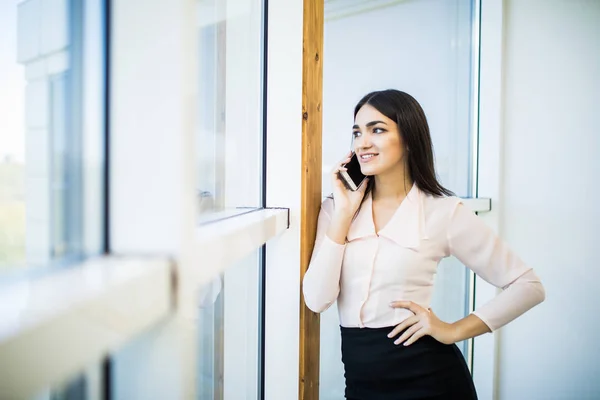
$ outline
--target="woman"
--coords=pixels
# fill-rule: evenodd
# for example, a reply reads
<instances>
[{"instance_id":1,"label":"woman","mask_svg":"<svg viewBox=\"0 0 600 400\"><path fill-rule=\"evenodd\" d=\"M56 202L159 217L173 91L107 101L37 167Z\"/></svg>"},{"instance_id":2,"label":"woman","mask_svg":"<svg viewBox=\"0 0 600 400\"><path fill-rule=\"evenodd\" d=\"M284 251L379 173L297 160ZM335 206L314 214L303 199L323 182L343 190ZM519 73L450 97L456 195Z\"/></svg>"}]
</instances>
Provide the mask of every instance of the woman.
<instances>
[{"instance_id":1,"label":"woman","mask_svg":"<svg viewBox=\"0 0 600 400\"><path fill-rule=\"evenodd\" d=\"M334 195L323 202L319 216L316 242L311 261L303 282L303 289L306 305L316 313L323 312L337 299L340 319L347 399L375 400L394 399L477 399L474 385L465 362L455 343L498 329L544 300L544 288L533 270L526 265L472 212L438 182L434 168L433 150L426 117L418 102L408 94L393 89L367 94L354 109L353 146L366 179L357 191L348 191L337 174L350 159L351 153L332 170ZM441 259L452 255L488 282L504 290L488 303L461 320L451 323L442 322L429 308L437 266Z\"/></svg>"}]
</instances>

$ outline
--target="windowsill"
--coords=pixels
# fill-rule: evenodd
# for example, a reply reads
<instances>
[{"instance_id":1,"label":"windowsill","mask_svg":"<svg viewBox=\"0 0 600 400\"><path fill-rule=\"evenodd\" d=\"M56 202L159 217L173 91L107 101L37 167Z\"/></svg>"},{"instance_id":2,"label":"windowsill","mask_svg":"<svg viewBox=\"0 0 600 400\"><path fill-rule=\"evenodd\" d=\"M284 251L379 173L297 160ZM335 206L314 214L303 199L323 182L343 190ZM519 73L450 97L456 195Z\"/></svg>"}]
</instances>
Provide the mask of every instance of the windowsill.
<instances>
[{"instance_id":1,"label":"windowsill","mask_svg":"<svg viewBox=\"0 0 600 400\"><path fill-rule=\"evenodd\" d=\"M86 365L98 360L138 333L143 331L168 315L172 305L172 274L170 262L164 259L101 257L88 260L74 267L55 271L51 274L25 279L3 286L0 296L0 359L3 364L12 366L0 375L0 384L3 394L9 394L15 398L29 397L45 387L47 383L61 380ZM52 362L53 368L47 368L46 362Z\"/></svg>"},{"instance_id":2,"label":"windowsill","mask_svg":"<svg viewBox=\"0 0 600 400\"><path fill-rule=\"evenodd\" d=\"M12 398L30 398L53 382L60 382L119 348L126 342L173 314L174 298L184 289L174 287L174 274L178 272L177 281L189 288L196 288L286 230L289 225L289 209L256 209L197 228L191 264L184 261L175 271L171 262L166 258L120 257L112 256L92 258L65 268L51 268L50 273L25 275L21 279L3 283L0 293L0 364L11 366L0 375L1 394Z\"/></svg>"},{"instance_id":3,"label":"windowsill","mask_svg":"<svg viewBox=\"0 0 600 400\"><path fill-rule=\"evenodd\" d=\"M198 218L198 224L201 226L218 222L235 217L246 214L254 212L261 209L258 207L238 207L224 210L216 212L205 212L200 214Z\"/></svg>"},{"instance_id":4,"label":"windowsill","mask_svg":"<svg viewBox=\"0 0 600 400\"><path fill-rule=\"evenodd\" d=\"M196 230L196 242L194 248L194 260L199 260L200 264L187 271L186 279L200 285L204 284L225 270L228 266L249 254L261 245L288 229L289 225L289 209L283 208L271 208L269 209L256 209L233 218L223 219L217 224L207 224L199 226Z\"/></svg>"}]
</instances>

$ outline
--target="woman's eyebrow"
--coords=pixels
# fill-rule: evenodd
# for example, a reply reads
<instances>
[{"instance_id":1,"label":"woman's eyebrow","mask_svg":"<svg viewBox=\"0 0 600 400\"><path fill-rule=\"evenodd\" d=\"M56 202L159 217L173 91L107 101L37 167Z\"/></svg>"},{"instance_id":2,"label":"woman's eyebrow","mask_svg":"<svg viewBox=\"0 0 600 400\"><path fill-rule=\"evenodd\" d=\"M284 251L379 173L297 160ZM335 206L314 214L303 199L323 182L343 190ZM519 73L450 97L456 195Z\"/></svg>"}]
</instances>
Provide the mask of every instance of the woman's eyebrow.
<instances>
[{"instance_id":1,"label":"woman's eyebrow","mask_svg":"<svg viewBox=\"0 0 600 400\"><path fill-rule=\"evenodd\" d=\"M370 121L372 122L368 122L366 125L367 128L375 125L381 123L385 125L388 125L385 122L381 121ZM354 124L353 129L359 129L359 126Z\"/></svg>"}]
</instances>

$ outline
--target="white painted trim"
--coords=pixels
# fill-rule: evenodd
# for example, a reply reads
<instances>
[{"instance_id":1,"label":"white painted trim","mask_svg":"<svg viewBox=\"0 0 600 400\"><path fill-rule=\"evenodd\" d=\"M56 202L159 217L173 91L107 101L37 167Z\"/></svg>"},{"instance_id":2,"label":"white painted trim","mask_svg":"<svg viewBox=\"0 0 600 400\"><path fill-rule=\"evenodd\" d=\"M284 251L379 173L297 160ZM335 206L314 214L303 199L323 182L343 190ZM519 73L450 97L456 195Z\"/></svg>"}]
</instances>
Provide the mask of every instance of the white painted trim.
<instances>
[{"instance_id":1,"label":"white painted trim","mask_svg":"<svg viewBox=\"0 0 600 400\"><path fill-rule=\"evenodd\" d=\"M500 215L502 204L501 192L502 188L502 86L503 64L503 0L481 0L481 43L479 137L479 165L478 196L492 198L495 206L489 212L482 214L481 218L499 234L501 234ZM479 398L483 400L496 399L497 375L497 343L499 332L474 338L474 362L473 375ZM497 295L498 290L478 277L476 283L475 308L479 307Z\"/></svg>"},{"instance_id":2,"label":"white painted trim","mask_svg":"<svg viewBox=\"0 0 600 400\"><path fill-rule=\"evenodd\" d=\"M481 9L481 0L473 0L471 5L472 9L471 58L471 72L472 70L471 81L472 85L471 90L471 153L471 175L470 179L471 183L470 191L470 195L474 197L478 196L479 143L479 113L480 91L480 59L481 55L480 51Z\"/></svg>"},{"instance_id":3,"label":"white painted trim","mask_svg":"<svg viewBox=\"0 0 600 400\"><path fill-rule=\"evenodd\" d=\"M172 308L172 283L170 261L163 259L126 258L104 257L90 260L78 266L54 271L46 276L16 282L0 290L0 366L0 398L30 398L52 384L67 380L128 340L167 316Z\"/></svg>"},{"instance_id":4,"label":"white painted trim","mask_svg":"<svg viewBox=\"0 0 600 400\"><path fill-rule=\"evenodd\" d=\"M195 286L200 286L221 273L230 266L255 251L268 241L285 231L288 227L288 209L262 209L253 212L199 227L196 232L197 240L194 250L194 259L201 262L201 268L194 268L186 273L187 279L191 279Z\"/></svg>"},{"instance_id":5,"label":"white painted trim","mask_svg":"<svg viewBox=\"0 0 600 400\"><path fill-rule=\"evenodd\" d=\"M103 66L104 62L103 47L104 43L102 10L103 0L85 0L83 7L84 18L83 23L82 63L83 71L82 79L83 83L81 111L82 111L82 136L81 142L82 160L82 211L84 216L82 229L83 233L82 249L85 255L97 255L102 253L103 241L103 222L105 217L103 205L104 193L103 183L105 162L105 147L104 130L105 126L104 115L104 97Z\"/></svg>"},{"instance_id":6,"label":"white painted trim","mask_svg":"<svg viewBox=\"0 0 600 400\"><path fill-rule=\"evenodd\" d=\"M177 278L176 311L162 324L129 342L112 355L113 399L136 399L197 398L197 308L194 295L198 289L187 277L187 272L201 267L201 261L193 258L197 215L195 189L197 166L195 156L198 59L197 2L193 0L154 1L129 0L112 2L111 15L110 181L110 251L116 254L166 255L174 260Z\"/></svg>"},{"instance_id":7,"label":"white painted trim","mask_svg":"<svg viewBox=\"0 0 600 400\"><path fill-rule=\"evenodd\" d=\"M299 355L300 268L300 209L301 205L302 85L303 0L268 0L268 19L267 136L267 185L267 206L274 207L284 206L290 208L290 228L281 236L267 244L266 257L265 356L265 400L298 399Z\"/></svg>"},{"instance_id":8,"label":"white painted trim","mask_svg":"<svg viewBox=\"0 0 600 400\"><path fill-rule=\"evenodd\" d=\"M474 212L482 213L491 211L491 198L462 198L463 204L468 207Z\"/></svg>"}]
</instances>

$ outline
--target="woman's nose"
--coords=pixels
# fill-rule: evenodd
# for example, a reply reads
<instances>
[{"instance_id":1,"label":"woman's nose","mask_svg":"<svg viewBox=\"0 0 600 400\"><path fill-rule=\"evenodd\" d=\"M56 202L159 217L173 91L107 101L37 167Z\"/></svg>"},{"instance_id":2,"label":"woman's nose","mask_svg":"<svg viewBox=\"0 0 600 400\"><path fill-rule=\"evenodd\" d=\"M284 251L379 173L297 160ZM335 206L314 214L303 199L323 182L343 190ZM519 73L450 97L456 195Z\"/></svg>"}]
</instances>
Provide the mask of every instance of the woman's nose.
<instances>
[{"instance_id":1,"label":"woman's nose","mask_svg":"<svg viewBox=\"0 0 600 400\"><path fill-rule=\"evenodd\" d=\"M371 141L369 137L368 139L368 135L363 135L359 137L354 139L354 148L357 149L367 149L371 147Z\"/></svg>"}]
</instances>

